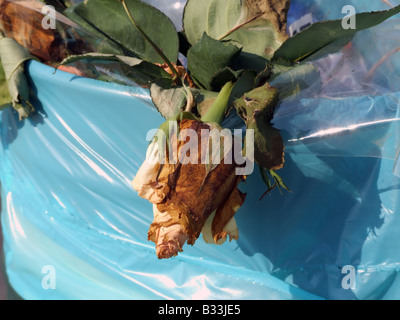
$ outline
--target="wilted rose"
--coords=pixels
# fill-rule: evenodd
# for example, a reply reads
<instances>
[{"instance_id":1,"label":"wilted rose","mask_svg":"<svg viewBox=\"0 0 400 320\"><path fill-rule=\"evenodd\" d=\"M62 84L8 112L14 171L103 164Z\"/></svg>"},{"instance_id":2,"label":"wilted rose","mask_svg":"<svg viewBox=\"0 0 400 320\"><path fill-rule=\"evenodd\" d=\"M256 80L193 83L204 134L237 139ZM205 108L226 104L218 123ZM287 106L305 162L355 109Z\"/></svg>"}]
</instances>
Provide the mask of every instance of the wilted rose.
<instances>
[{"instance_id":1,"label":"wilted rose","mask_svg":"<svg viewBox=\"0 0 400 320\"><path fill-rule=\"evenodd\" d=\"M239 166L234 162L230 164L222 158L220 164L210 166L203 163L201 156L202 144L209 143L209 139L202 139L201 135L204 130L210 130L212 125L196 120L183 119L178 126L181 133L186 129L193 129L197 134L198 142L197 163L181 163L179 155L177 164L161 164L157 161L160 152L157 141L152 142L148 149L147 159L142 165L132 183L133 187L141 197L153 203L154 220L148 233L148 239L156 243L156 253L159 258L168 258L176 255L181 251L185 242L193 245L203 230L203 236L206 242L221 243L228 238L233 239L238 239L238 231L233 217L245 200L245 195L239 191L238 185L244 177L236 175L235 169ZM178 154L185 144L187 141L177 141L177 150ZM175 136L170 138L177 140Z\"/></svg>"}]
</instances>

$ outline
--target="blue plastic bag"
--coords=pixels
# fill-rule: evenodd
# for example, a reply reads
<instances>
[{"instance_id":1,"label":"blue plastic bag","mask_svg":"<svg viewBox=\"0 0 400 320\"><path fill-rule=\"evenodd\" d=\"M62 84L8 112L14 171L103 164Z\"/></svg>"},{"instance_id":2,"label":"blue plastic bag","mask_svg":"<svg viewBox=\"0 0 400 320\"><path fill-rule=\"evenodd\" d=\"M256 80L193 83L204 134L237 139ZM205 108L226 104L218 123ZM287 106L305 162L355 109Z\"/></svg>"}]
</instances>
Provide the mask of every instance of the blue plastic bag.
<instances>
[{"instance_id":1,"label":"blue plastic bag","mask_svg":"<svg viewBox=\"0 0 400 320\"><path fill-rule=\"evenodd\" d=\"M125 86L75 76L32 61L26 65L31 85L37 96L34 105L37 112L28 120L20 122L15 111L8 109L1 112L1 158L2 220L6 269L11 285L24 299L400 299L398 274L400 251L398 244L400 231L399 202L400 170L397 164L399 128L399 60L394 54L374 73L367 87L359 87L361 80L380 57L400 44L386 34L400 23L399 19L394 18L377 27L358 33L347 50L310 62L322 72L322 77L301 79L308 84L299 94L285 98L276 112L274 123L281 131L286 143L286 166L279 172L292 193L273 192L259 202L265 186L256 171L240 188L248 194L244 205L235 216L240 234L239 239L219 246L204 243L200 236L194 246L184 246L184 252L172 259L158 261L153 243L147 241L147 232L153 217L151 204L137 196L130 183L144 159L148 143L146 133L164 121L152 104L147 91L141 88ZM340 4L315 1L294 1L289 22L312 10L316 19L341 18ZM376 2L376 7L354 1L359 11L386 10L385 4ZM378 45L376 51L363 52L362 48L373 39ZM290 73L275 80L275 86L286 82ZM351 81L343 95L340 79ZM354 73L348 71L346 66L358 66Z\"/></svg>"}]
</instances>

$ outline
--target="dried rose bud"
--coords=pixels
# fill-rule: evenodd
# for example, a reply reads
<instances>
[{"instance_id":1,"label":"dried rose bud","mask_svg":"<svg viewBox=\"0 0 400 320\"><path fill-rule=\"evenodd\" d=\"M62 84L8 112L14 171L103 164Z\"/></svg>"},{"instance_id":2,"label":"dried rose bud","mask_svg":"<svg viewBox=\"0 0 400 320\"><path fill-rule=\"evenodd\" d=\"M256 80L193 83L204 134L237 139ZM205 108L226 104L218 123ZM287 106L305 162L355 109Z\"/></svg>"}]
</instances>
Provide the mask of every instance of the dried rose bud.
<instances>
[{"instance_id":1,"label":"dried rose bud","mask_svg":"<svg viewBox=\"0 0 400 320\"><path fill-rule=\"evenodd\" d=\"M219 244L229 237L234 239L238 239L238 231L233 217L245 200L245 195L238 190L238 184L244 177L236 174L236 169L238 165L233 162L228 164L224 157L220 163L212 166L206 165L202 156L202 152L210 140L202 138L202 130L210 130L216 126L196 120L184 119L179 123L179 132L183 133L187 129L191 129L197 133L198 143L196 159L198 163L182 163L181 159L183 147L192 137L178 142L175 135L170 141L177 141L178 160L176 164L161 164L154 161L159 157L159 151L157 142L151 143L148 150L147 159L142 165L132 183L134 189L138 191L139 196L148 200L154 204L154 220L148 233L148 239L156 243L156 253L159 258L169 258L176 255L181 251L184 243L194 245L207 221L205 238L207 242L213 242ZM211 217L212 220L206 221Z\"/></svg>"}]
</instances>

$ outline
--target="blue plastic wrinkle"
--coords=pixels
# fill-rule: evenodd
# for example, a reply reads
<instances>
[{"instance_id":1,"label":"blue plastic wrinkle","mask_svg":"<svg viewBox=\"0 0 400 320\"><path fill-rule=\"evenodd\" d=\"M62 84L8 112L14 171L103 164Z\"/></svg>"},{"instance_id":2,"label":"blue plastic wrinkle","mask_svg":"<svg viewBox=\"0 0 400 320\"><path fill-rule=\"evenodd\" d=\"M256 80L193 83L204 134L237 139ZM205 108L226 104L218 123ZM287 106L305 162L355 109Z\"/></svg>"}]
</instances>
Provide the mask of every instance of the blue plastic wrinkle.
<instances>
[{"instance_id":1,"label":"blue plastic wrinkle","mask_svg":"<svg viewBox=\"0 0 400 320\"><path fill-rule=\"evenodd\" d=\"M399 115L398 60L392 57L374 75L367 88L359 87L364 75L382 55L399 45L389 36L399 21L393 18L381 26L357 34L350 49L310 63L324 73L316 80L312 74L298 74L307 85L300 93L282 99L274 118L274 125L281 130L286 146L286 165L279 173L292 192L273 192L260 201L265 186L256 171L239 188L248 194L245 203L236 216L240 234L239 239L219 246L206 244L200 237L194 246L185 246L183 252L173 259L157 260L153 243L147 241L147 232L153 217L151 204L137 196L130 183L144 159L147 147L146 134L164 121L152 104L147 90L79 77L33 61L25 65L36 98L33 102L36 112L30 119L21 122L13 109L1 110L1 163L0 172L2 205L1 219L3 231L6 270L12 287L25 299L364 299L400 299L399 277L400 248L397 244L400 232L399 171L398 159ZM311 10L317 17L338 18L342 15L337 2L293 1L297 14L291 13L291 20ZM364 3L340 1L343 5L354 3L359 11L383 10L386 4L377 1L373 7ZM362 51L364 40L380 43L376 50ZM350 61L361 61L356 72L345 72ZM352 83L346 95L342 95L340 83ZM55 288L49 287L49 270L54 272ZM354 275L348 274L346 266L354 267ZM286 81L285 74L274 83ZM348 286L349 276L353 276L353 285ZM226 125L238 120L232 117Z\"/></svg>"}]
</instances>

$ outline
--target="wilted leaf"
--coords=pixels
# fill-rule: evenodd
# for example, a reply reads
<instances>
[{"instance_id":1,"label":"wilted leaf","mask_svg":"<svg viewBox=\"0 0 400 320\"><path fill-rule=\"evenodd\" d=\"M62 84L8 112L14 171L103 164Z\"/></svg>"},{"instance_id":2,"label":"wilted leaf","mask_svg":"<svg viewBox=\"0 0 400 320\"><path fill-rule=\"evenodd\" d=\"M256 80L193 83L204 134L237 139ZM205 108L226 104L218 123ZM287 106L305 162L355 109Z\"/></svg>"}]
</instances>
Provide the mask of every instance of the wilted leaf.
<instances>
[{"instance_id":1,"label":"wilted leaf","mask_svg":"<svg viewBox=\"0 0 400 320\"><path fill-rule=\"evenodd\" d=\"M166 89L156 83L153 83L150 88L150 92L152 100L154 104L157 108L164 118L169 119L183 110L187 100L187 96L184 91L185 89L181 87L177 88L170 88Z\"/></svg>"},{"instance_id":2,"label":"wilted leaf","mask_svg":"<svg viewBox=\"0 0 400 320\"><path fill-rule=\"evenodd\" d=\"M29 102L30 90L27 78L26 77L24 69L24 62L33 58L28 51L13 39L3 37L5 38L0 38L0 57L4 70L10 95L12 99L12 106L18 111L20 120L28 117L33 110L31 103Z\"/></svg>"},{"instance_id":3,"label":"wilted leaf","mask_svg":"<svg viewBox=\"0 0 400 320\"><path fill-rule=\"evenodd\" d=\"M277 106L279 95L278 91L274 88L267 84L256 88L246 93L239 99L235 101L235 106L239 114L246 123L247 124L254 122L256 118L262 116L266 123L270 123L272 119L275 108Z\"/></svg>"},{"instance_id":4,"label":"wilted leaf","mask_svg":"<svg viewBox=\"0 0 400 320\"><path fill-rule=\"evenodd\" d=\"M273 170L277 170L283 167L284 163L284 145L283 140L281 136L280 131L272 127L272 125L266 122L261 118L250 123L247 129L254 129L254 158L258 164L260 166L266 169Z\"/></svg>"},{"instance_id":5,"label":"wilted leaf","mask_svg":"<svg viewBox=\"0 0 400 320\"><path fill-rule=\"evenodd\" d=\"M143 37L131 22L120 1L116 0L87 0L71 7L65 11L65 14L73 20L80 16L76 22L82 24L82 20L86 21L86 26L90 26L90 29L96 29L103 34L109 40L107 44L116 43L123 50L124 55L129 54L154 63L162 63L164 62L154 49ZM139 0L126 0L127 7L137 23L152 40L163 52L171 62L176 62L178 57L179 45L178 35L174 26L168 17L157 9Z\"/></svg>"},{"instance_id":6,"label":"wilted leaf","mask_svg":"<svg viewBox=\"0 0 400 320\"><path fill-rule=\"evenodd\" d=\"M257 88L247 93L241 98L235 101L235 106L239 115L246 122L247 129L254 130L254 158L260 167L270 170L276 170L281 168L284 164L284 143L279 131L272 126L271 122L275 108L278 102L279 92L274 88L266 85Z\"/></svg>"},{"instance_id":7,"label":"wilted leaf","mask_svg":"<svg viewBox=\"0 0 400 320\"><path fill-rule=\"evenodd\" d=\"M284 60L292 63L303 60L309 56L317 52L328 45L336 41L341 45L345 45L354 35L357 32L377 25L396 14L400 12L400 5L389 10L376 12L362 13L356 14L356 29L344 29L342 26L342 20L337 20L318 22L301 32L286 40L282 45L275 53L273 57L274 61ZM338 46L333 47L336 51Z\"/></svg>"}]
</instances>

